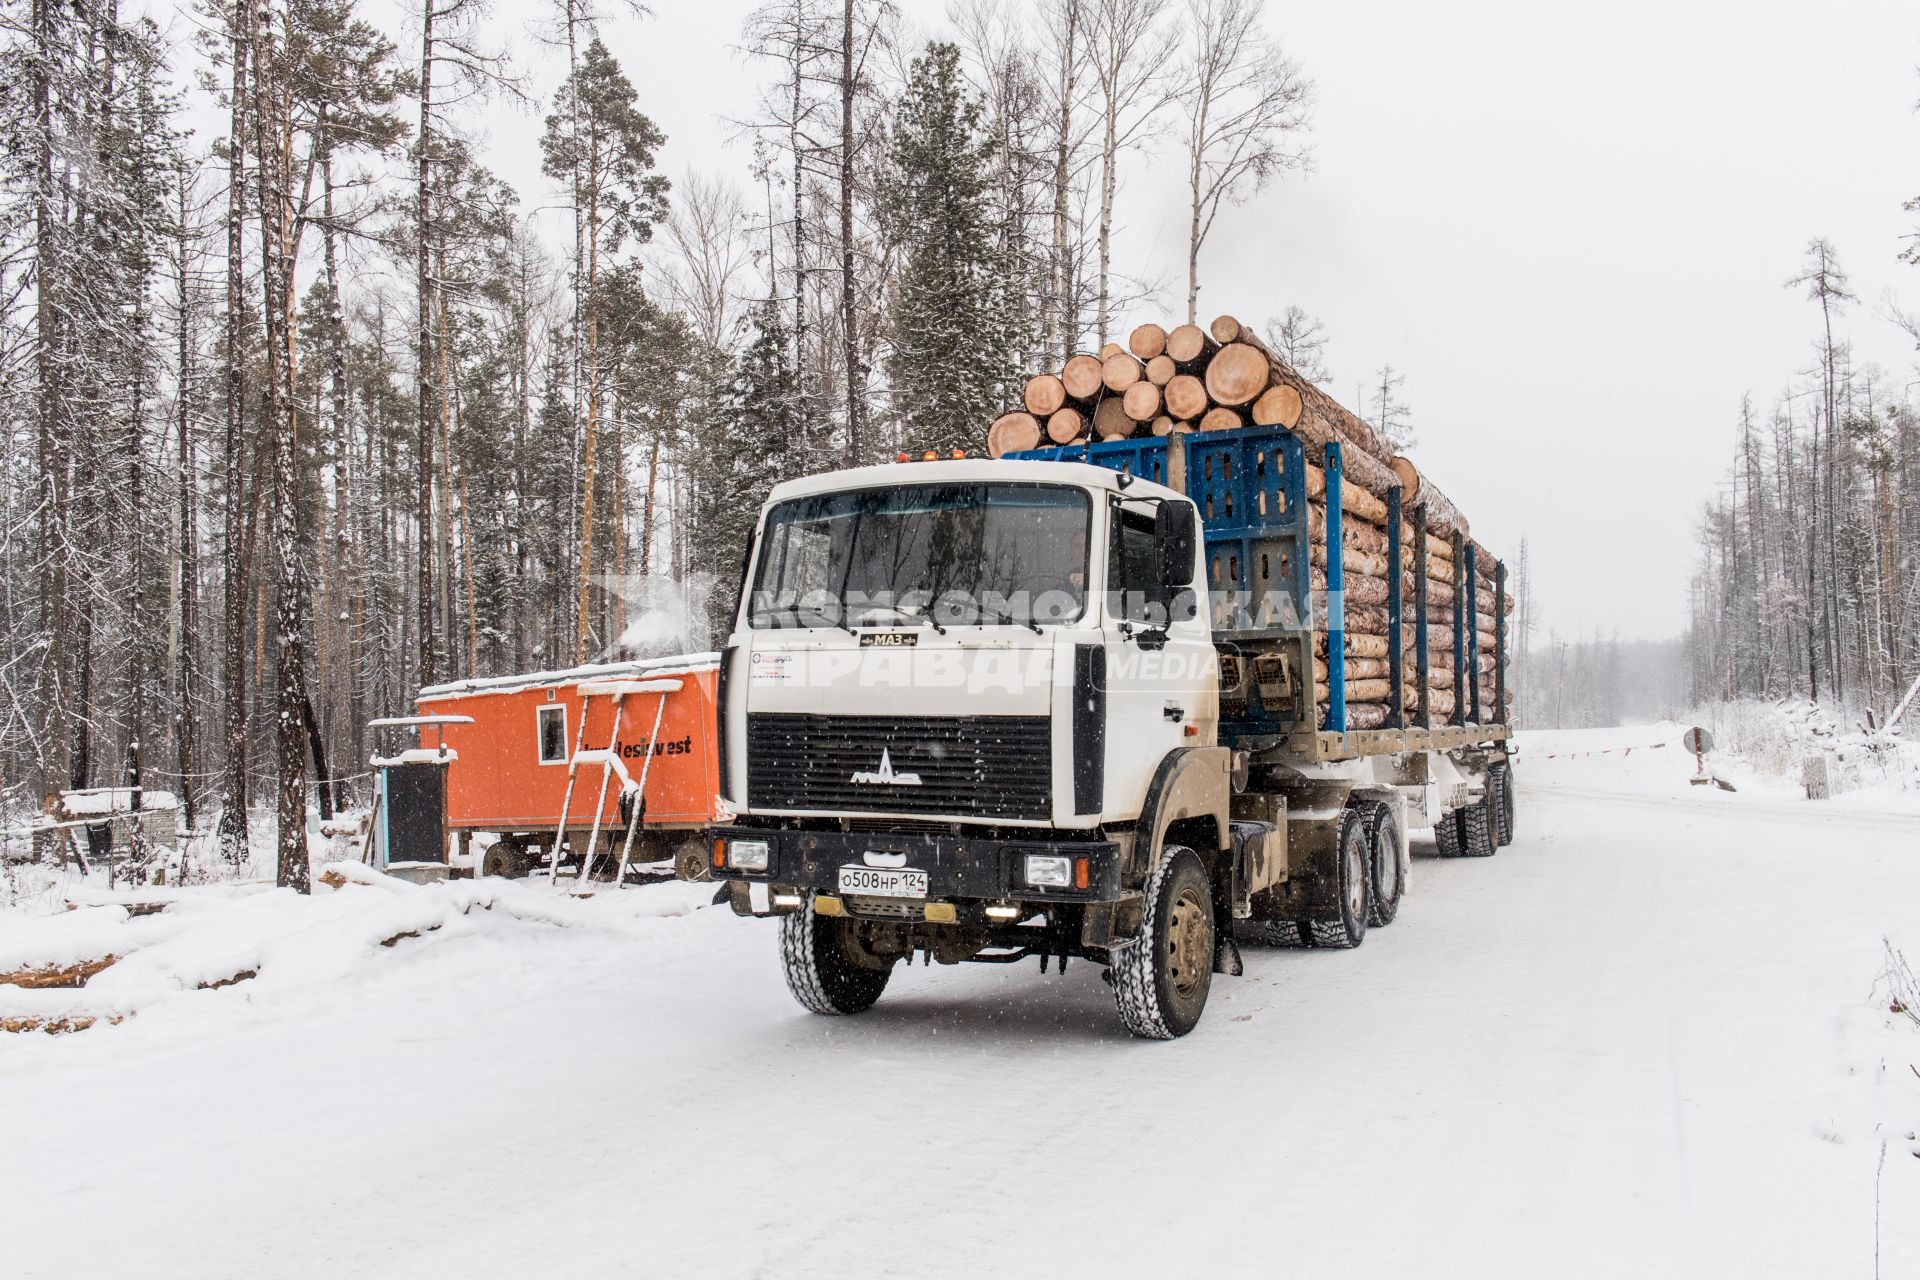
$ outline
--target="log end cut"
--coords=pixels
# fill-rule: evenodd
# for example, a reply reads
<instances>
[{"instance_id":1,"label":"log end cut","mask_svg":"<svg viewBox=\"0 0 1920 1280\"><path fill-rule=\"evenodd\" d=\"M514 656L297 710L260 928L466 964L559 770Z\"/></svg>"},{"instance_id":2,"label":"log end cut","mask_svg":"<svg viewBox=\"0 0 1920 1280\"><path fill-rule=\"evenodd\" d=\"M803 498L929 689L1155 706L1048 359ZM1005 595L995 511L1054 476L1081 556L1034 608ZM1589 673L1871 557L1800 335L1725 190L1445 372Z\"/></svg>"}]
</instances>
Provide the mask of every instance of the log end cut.
<instances>
[{"instance_id":1,"label":"log end cut","mask_svg":"<svg viewBox=\"0 0 1920 1280\"><path fill-rule=\"evenodd\" d=\"M1021 410L1002 415L991 425L987 434L987 449L991 457L998 458L1010 453L1038 448L1041 438L1041 429L1038 420L1031 414Z\"/></svg>"},{"instance_id":2,"label":"log end cut","mask_svg":"<svg viewBox=\"0 0 1920 1280\"><path fill-rule=\"evenodd\" d=\"M1042 374L1029 379L1024 389L1023 400L1027 411L1043 419L1063 406L1067 395L1064 385L1058 376L1051 374Z\"/></svg>"},{"instance_id":3,"label":"log end cut","mask_svg":"<svg viewBox=\"0 0 1920 1280\"><path fill-rule=\"evenodd\" d=\"M1133 354L1143 361L1149 361L1165 352L1167 333L1162 326L1149 322L1136 327L1129 336L1127 347Z\"/></svg>"},{"instance_id":4,"label":"log end cut","mask_svg":"<svg viewBox=\"0 0 1920 1280\"><path fill-rule=\"evenodd\" d=\"M1247 344L1231 343L1220 348L1208 364L1205 373L1205 389L1216 403L1230 408L1251 404L1268 385L1270 370L1268 359L1263 352Z\"/></svg>"},{"instance_id":5,"label":"log end cut","mask_svg":"<svg viewBox=\"0 0 1920 1280\"><path fill-rule=\"evenodd\" d=\"M1059 375L1068 396L1076 400L1087 401L1094 399L1101 392L1102 361L1092 355L1078 354L1066 361Z\"/></svg>"},{"instance_id":6,"label":"log end cut","mask_svg":"<svg viewBox=\"0 0 1920 1280\"><path fill-rule=\"evenodd\" d=\"M1290 385L1278 384L1268 388L1255 400L1251 412L1252 421L1257 425L1269 426L1274 425L1292 428L1299 422L1303 409L1303 401L1298 391Z\"/></svg>"}]
</instances>

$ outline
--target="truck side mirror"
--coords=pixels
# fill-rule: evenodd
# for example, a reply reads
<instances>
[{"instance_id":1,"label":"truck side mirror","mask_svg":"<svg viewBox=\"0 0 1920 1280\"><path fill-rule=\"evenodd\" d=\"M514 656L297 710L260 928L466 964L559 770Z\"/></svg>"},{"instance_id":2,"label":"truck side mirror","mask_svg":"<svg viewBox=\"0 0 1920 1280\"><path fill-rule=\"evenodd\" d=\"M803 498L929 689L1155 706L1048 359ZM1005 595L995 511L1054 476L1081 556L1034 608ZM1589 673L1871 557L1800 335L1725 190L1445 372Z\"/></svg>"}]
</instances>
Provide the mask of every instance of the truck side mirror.
<instances>
[{"instance_id":1,"label":"truck side mirror","mask_svg":"<svg viewBox=\"0 0 1920 1280\"><path fill-rule=\"evenodd\" d=\"M1160 555L1159 585L1169 591L1189 584L1192 580L1196 527L1196 508L1186 501L1163 501L1156 506L1154 532Z\"/></svg>"}]
</instances>

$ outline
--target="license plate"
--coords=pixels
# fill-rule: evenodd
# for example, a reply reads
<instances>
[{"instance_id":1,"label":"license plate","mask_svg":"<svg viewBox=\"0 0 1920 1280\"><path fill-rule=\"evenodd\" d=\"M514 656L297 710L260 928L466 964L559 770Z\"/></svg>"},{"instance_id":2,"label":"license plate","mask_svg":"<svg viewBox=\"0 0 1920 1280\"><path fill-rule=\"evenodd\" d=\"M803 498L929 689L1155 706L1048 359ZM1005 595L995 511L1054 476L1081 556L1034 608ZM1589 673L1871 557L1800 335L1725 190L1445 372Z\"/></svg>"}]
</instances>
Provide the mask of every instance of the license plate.
<instances>
[{"instance_id":1,"label":"license plate","mask_svg":"<svg viewBox=\"0 0 1920 1280\"><path fill-rule=\"evenodd\" d=\"M908 869L883 869L860 866L842 866L838 873L838 886L841 893L887 897L924 898L928 895L928 875L924 871Z\"/></svg>"}]
</instances>

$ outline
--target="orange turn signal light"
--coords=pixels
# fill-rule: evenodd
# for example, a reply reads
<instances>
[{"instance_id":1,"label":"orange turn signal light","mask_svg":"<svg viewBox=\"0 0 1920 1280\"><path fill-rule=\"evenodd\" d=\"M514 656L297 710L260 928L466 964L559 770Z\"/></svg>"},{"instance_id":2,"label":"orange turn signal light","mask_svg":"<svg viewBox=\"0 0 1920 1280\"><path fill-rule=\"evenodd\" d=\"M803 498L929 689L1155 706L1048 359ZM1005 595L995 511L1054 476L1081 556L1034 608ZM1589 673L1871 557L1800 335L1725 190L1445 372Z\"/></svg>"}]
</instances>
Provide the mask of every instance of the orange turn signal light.
<instances>
[{"instance_id":1,"label":"orange turn signal light","mask_svg":"<svg viewBox=\"0 0 1920 1280\"><path fill-rule=\"evenodd\" d=\"M904 451L899 451L896 456L896 462L904 463L909 461L909 455Z\"/></svg>"},{"instance_id":2,"label":"orange turn signal light","mask_svg":"<svg viewBox=\"0 0 1920 1280\"><path fill-rule=\"evenodd\" d=\"M938 456L937 451L932 449L924 450L921 460L928 461L936 460Z\"/></svg>"},{"instance_id":3,"label":"orange turn signal light","mask_svg":"<svg viewBox=\"0 0 1920 1280\"><path fill-rule=\"evenodd\" d=\"M726 845L724 839L717 839L713 842L712 857L712 865L716 868L724 868L726 864Z\"/></svg>"},{"instance_id":4,"label":"orange turn signal light","mask_svg":"<svg viewBox=\"0 0 1920 1280\"><path fill-rule=\"evenodd\" d=\"M963 449L955 449L951 451L950 457L955 460L964 460L967 456L967 452Z\"/></svg>"},{"instance_id":5,"label":"orange turn signal light","mask_svg":"<svg viewBox=\"0 0 1920 1280\"><path fill-rule=\"evenodd\" d=\"M1075 859L1074 879L1076 888L1082 890L1088 889L1090 885L1090 873L1089 858L1082 856Z\"/></svg>"}]
</instances>

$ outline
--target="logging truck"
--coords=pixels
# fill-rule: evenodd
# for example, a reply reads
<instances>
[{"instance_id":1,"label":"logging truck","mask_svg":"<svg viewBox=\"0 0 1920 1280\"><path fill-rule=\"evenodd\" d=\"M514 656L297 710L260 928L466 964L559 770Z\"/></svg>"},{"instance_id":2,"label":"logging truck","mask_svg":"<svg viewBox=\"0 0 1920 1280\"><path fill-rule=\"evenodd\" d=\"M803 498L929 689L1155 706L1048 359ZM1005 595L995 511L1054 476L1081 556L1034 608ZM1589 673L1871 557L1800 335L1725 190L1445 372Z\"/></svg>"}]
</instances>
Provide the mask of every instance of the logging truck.
<instances>
[{"instance_id":1,"label":"logging truck","mask_svg":"<svg viewBox=\"0 0 1920 1280\"><path fill-rule=\"evenodd\" d=\"M1378 437L1254 343L1219 339L1226 317L1168 379L1234 360L1238 385L1207 378L1207 405L1233 412L1218 430L1155 429L1150 419L1091 438L1102 405L1126 400L1113 374L1049 407L1054 387L1028 388L1027 423L995 422L986 458L932 457L793 480L774 489L746 549L739 612L721 659L718 688L720 807L733 816L712 831L711 870L738 915L779 917L781 966L797 1002L817 1014L856 1014L874 1005L900 962L1101 964L1126 1029L1148 1039L1181 1037L1199 1022L1214 976L1241 973L1240 940L1349 949L1395 918L1408 882L1411 833L1427 830L1441 855L1488 856L1511 837L1514 822L1505 661L1506 578L1431 484L1417 504ZM1065 443L1035 438L1063 408L1084 420ZM1287 388L1265 411L1247 409L1276 386ZM1165 402L1138 395L1132 415ZM1125 353L1143 371L1158 354Z\"/></svg>"}]
</instances>

